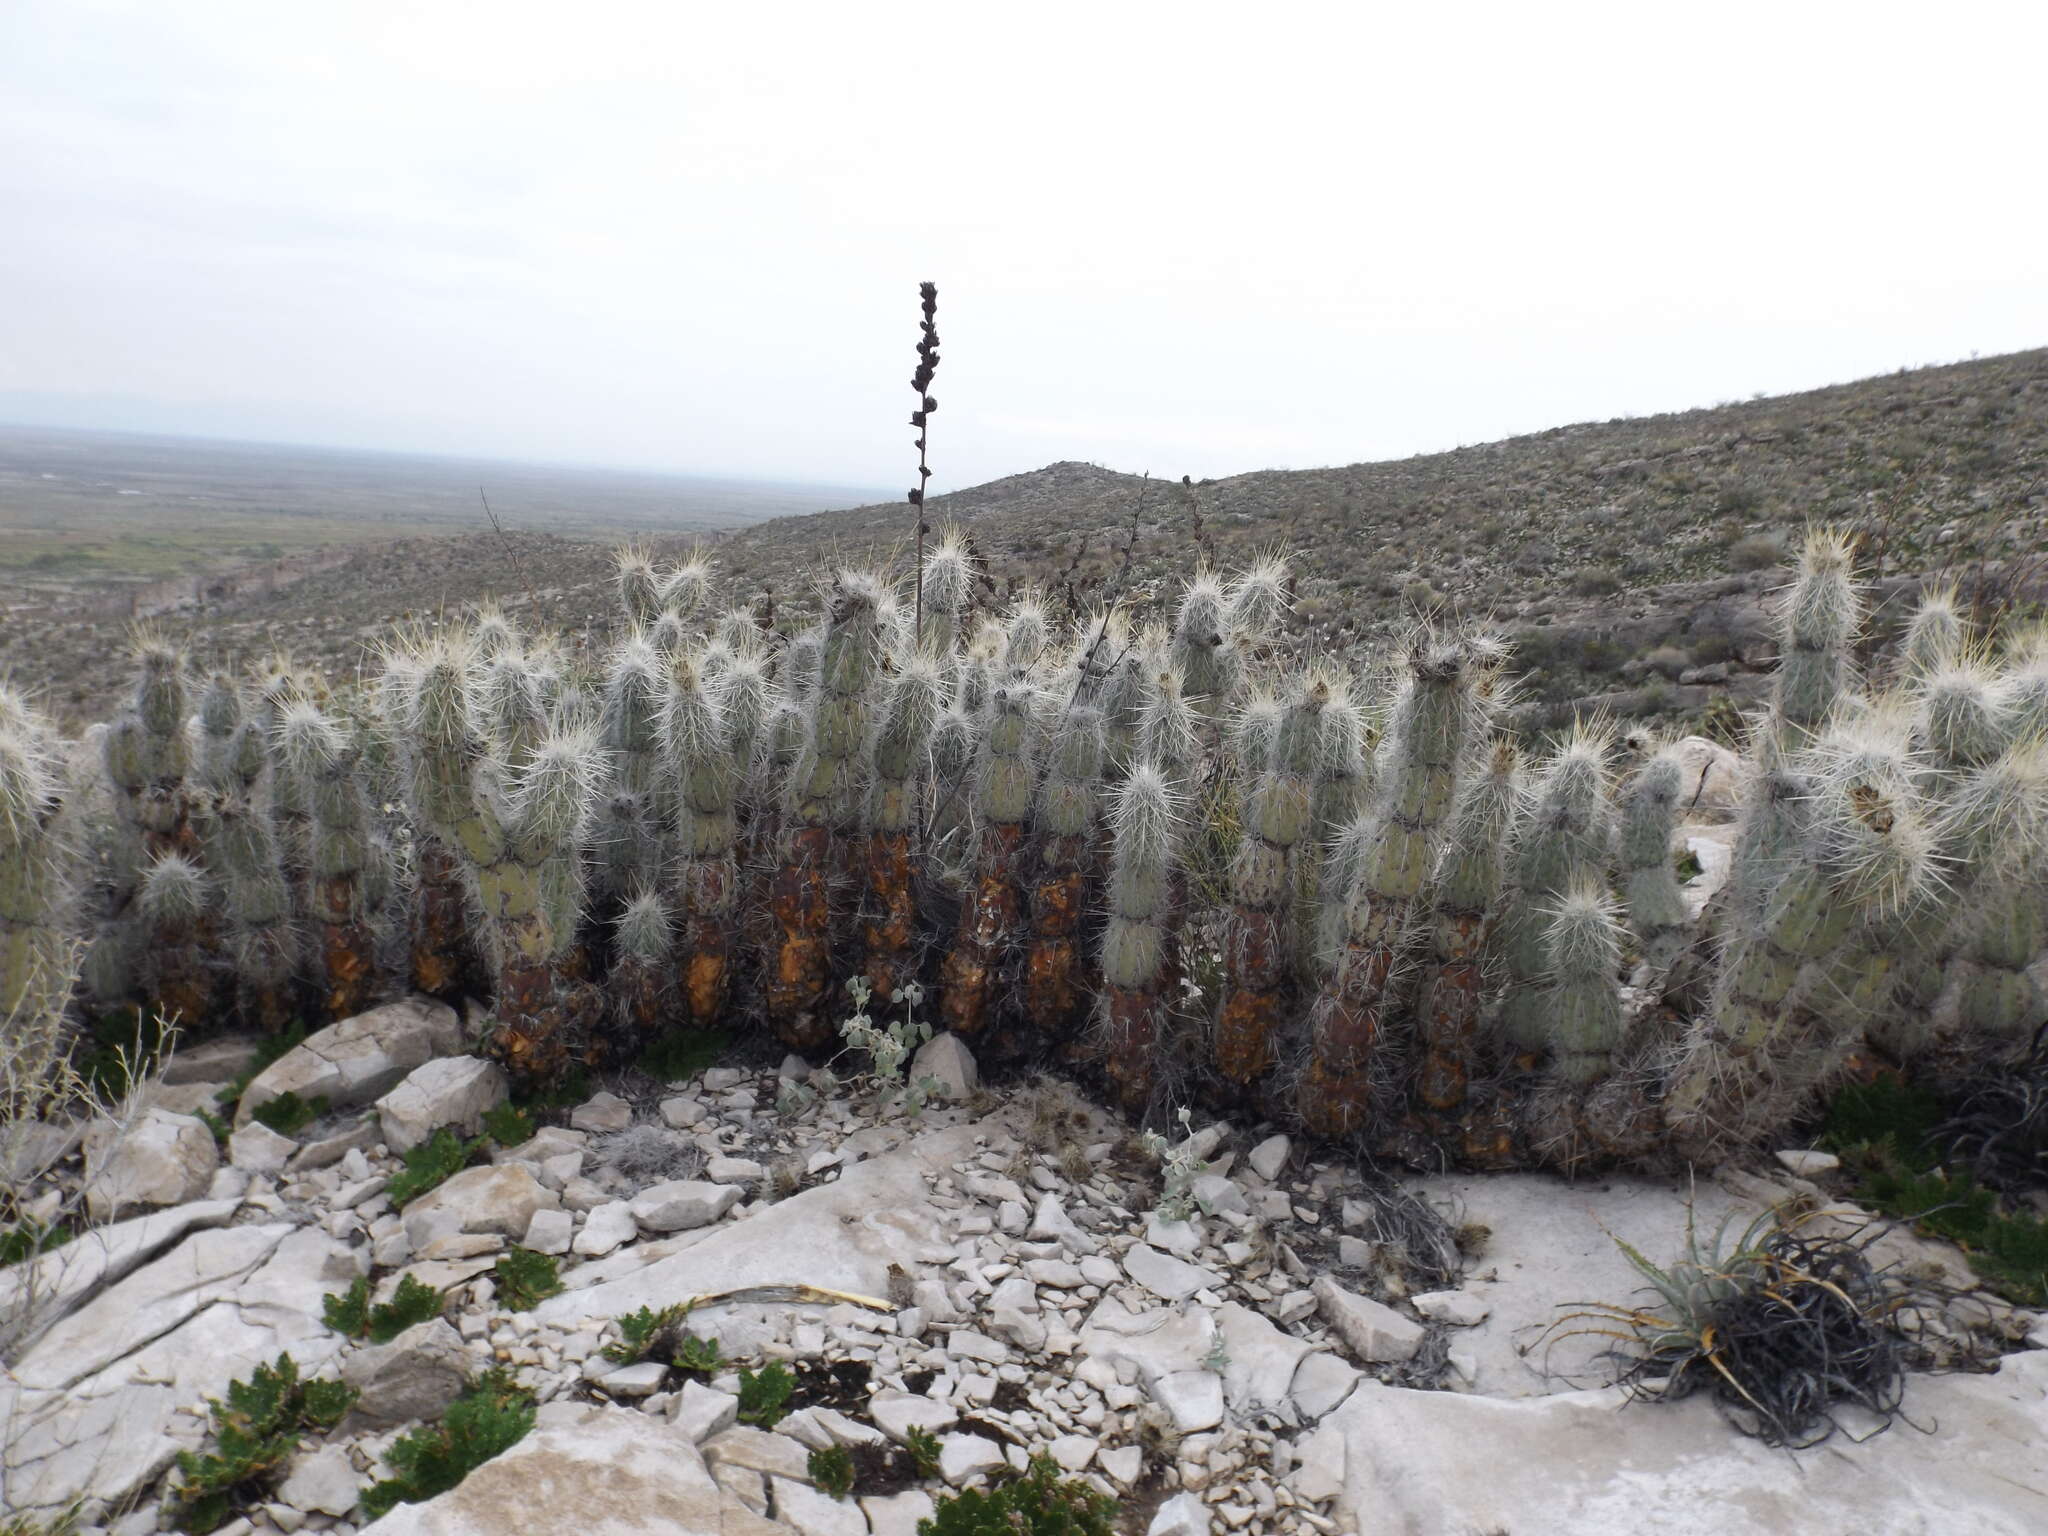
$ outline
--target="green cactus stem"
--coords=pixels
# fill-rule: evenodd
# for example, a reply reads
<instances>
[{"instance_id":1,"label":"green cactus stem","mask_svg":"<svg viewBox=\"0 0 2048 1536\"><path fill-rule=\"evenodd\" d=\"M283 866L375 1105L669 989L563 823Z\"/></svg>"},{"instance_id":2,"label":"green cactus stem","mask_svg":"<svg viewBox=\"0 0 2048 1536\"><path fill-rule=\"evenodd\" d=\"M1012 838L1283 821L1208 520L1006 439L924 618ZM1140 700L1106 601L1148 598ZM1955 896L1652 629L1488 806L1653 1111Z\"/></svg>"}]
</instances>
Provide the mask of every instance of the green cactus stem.
<instances>
[{"instance_id":1,"label":"green cactus stem","mask_svg":"<svg viewBox=\"0 0 2048 1536\"><path fill-rule=\"evenodd\" d=\"M1114 790L1110 811L1111 855L1101 959L1103 981L1101 1040L1105 1069L1125 1107L1138 1112L1150 1103L1157 1081L1161 1053L1169 1044L1170 1015L1166 1004L1175 971L1172 917L1175 870L1182 831L1182 799L1172 780L1154 764L1140 761Z\"/></svg>"},{"instance_id":2,"label":"green cactus stem","mask_svg":"<svg viewBox=\"0 0 2048 1536\"><path fill-rule=\"evenodd\" d=\"M0 684L0 1021L26 1020L61 1009L71 987L67 938L68 897L65 859L53 827L60 804L60 775L54 736L46 722L12 690Z\"/></svg>"},{"instance_id":3,"label":"green cactus stem","mask_svg":"<svg viewBox=\"0 0 2048 1536\"><path fill-rule=\"evenodd\" d=\"M1671 845L1686 784L1685 764L1676 745L1665 745L1650 756L1627 782L1622 796L1618 846L1627 911L1641 956L1644 983L1653 987L1660 983L1687 943L1689 916L1673 864Z\"/></svg>"},{"instance_id":4,"label":"green cactus stem","mask_svg":"<svg viewBox=\"0 0 2048 1536\"><path fill-rule=\"evenodd\" d=\"M1040 1047L1058 1048L1068 1044L1085 1011L1090 991L1085 973L1082 932L1096 856L1096 838L1104 748L1103 711L1089 703L1072 706L1049 724L1043 754L1047 770L1039 791L1035 817L1036 859L1029 879L1028 908L1029 933L1024 974L1024 1011Z\"/></svg>"},{"instance_id":5,"label":"green cactus stem","mask_svg":"<svg viewBox=\"0 0 2048 1536\"><path fill-rule=\"evenodd\" d=\"M729 671L715 689L692 659L685 655L673 661L659 731L678 853L676 906L681 925L678 988L689 1021L700 1030L720 1021L729 991L739 873L735 853L738 832L736 799L751 734L758 730L766 702L766 682L758 664L749 661L747 672Z\"/></svg>"},{"instance_id":6,"label":"green cactus stem","mask_svg":"<svg viewBox=\"0 0 2048 1536\"><path fill-rule=\"evenodd\" d=\"M1459 772L1476 718L1470 695L1471 661L1465 645L1420 637L1409 647L1407 673L1383 740L1375 805L1366 815L1357 874L1346 897L1344 949L1333 976L1315 1002L1310 1021L1312 1055L1298 1093L1299 1111L1311 1131L1334 1138L1365 1130L1389 1064L1376 1060L1386 1028L1395 965L1419 918L1446 822L1455 804Z\"/></svg>"},{"instance_id":7,"label":"green cactus stem","mask_svg":"<svg viewBox=\"0 0 2048 1536\"><path fill-rule=\"evenodd\" d=\"M867 835L865 885L861 935L865 952L864 971L876 1000L890 1004L903 981L915 979L916 905L912 863L914 838L920 824L931 737L945 702L945 681L939 663L926 654L901 656L882 693L871 749L865 820Z\"/></svg>"},{"instance_id":8,"label":"green cactus stem","mask_svg":"<svg viewBox=\"0 0 2048 1536\"><path fill-rule=\"evenodd\" d=\"M980 835L974 876L962 907L954 941L941 962L939 1013L946 1026L964 1037L979 1036L988 1025L1003 973L1022 937L1024 899L1019 884L1025 835L1033 801L1042 697L1031 683L1018 675L997 686L990 694L975 771L973 793Z\"/></svg>"}]
</instances>

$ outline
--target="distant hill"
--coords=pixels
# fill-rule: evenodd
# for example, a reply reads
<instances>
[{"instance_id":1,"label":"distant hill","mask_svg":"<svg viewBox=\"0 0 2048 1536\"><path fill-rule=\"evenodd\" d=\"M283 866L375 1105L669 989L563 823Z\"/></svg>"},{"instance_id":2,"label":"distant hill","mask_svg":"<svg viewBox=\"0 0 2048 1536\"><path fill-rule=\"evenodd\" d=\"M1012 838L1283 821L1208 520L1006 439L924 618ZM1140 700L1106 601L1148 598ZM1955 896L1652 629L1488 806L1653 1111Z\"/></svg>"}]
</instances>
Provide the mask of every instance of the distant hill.
<instances>
[{"instance_id":1,"label":"distant hill","mask_svg":"<svg viewBox=\"0 0 2048 1536\"><path fill-rule=\"evenodd\" d=\"M1183 486L1069 461L934 498L931 515L969 529L998 583L1071 586L1083 600L1123 571L1123 589L1166 599L1198 553L1226 566L1273 547L1296 557L1300 642L1356 659L1372 653L1419 612L1489 618L1518 638L1533 719L1593 697L1622 712L1701 718L1724 691L1744 698L1771 654L1763 600L1806 523L1829 520L1858 528L1880 604L1879 640L1914 578L1947 573L1994 619L2039 602L2048 552L2048 350L2037 350L1706 409L1585 424L1409 459L1317 470L1263 471ZM567 631L601 638L612 618L607 550L575 540L511 531L416 539L360 550L284 592L237 595L204 614L168 618L207 654L244 654L277 644L352 669L364 640L397 617L458 607L493 593ZM819 560L904 557L914 524L900 501L772 520L716 539L716 552L736 601L771 591L784 616L804 607ZM73 719L103 714L123 677L103 624L80 616L0 639L0 665L25 682L51 679L51 707ZM690 537L661 536L656 546L678 552Z\"/></svg>"}]
</instances>

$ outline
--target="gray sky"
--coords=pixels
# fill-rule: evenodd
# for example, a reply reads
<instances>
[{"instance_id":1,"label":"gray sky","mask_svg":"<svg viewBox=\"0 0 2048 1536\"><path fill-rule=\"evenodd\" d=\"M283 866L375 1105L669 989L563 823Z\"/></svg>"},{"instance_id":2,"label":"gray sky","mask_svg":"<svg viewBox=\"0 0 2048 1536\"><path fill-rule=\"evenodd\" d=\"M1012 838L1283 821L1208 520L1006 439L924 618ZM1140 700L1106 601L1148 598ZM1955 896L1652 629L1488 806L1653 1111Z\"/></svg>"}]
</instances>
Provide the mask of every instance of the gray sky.
<instances>
[{"instance_id":1,"label":"gray sky","mask_svg":"<svg viewBox=\"0 0 2048 1536\"><path fill-rule=\"evenodd\" d=\"M2048 342L2048 224L2039 69L2048 52L2048 7L2035 4L1385 5L769 5L0 0L0 418L908 486L917 280L940 282L943 354L932 443L935 492L1068 457L1174 476L1396 457L1587 418L1670 409Z\"/></svg>"}]
</instances>

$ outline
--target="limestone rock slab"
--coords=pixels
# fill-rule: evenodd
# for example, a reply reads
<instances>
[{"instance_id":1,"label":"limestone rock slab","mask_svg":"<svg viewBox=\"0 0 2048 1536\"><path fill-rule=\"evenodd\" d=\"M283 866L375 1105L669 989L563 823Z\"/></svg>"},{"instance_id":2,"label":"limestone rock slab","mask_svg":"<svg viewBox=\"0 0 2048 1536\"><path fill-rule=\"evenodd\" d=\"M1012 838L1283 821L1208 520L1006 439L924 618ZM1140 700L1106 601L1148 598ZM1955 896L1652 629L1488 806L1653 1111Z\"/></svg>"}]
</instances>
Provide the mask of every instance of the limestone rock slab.
<instances>
[{"instance_id":1,"label":"limestone rock slab","mask_svg":"<svg viewBox=\"0 0 2048 1536\"><path fill-rule=\"evenodd\" d=\"M290 1091L304 1100L325 1096L335 1108L369 1104L396 1086L414 1069L437 1056L455 1055L464 1049L460 1021L452 1007L423 997L415 997L377 1007L319 1030L256 1076L242 1095L236 1117L237 1127L247 1123L257 1107Z\"/></svg>"}]
</instances>

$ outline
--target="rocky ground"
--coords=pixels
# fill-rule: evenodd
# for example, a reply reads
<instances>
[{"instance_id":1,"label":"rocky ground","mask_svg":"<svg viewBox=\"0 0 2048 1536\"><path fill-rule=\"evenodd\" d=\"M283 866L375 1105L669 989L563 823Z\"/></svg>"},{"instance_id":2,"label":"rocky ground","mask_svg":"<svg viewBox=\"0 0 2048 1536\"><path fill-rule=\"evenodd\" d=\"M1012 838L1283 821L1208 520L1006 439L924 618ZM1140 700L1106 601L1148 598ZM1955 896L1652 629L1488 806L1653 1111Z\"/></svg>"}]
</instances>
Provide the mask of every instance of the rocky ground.
<instances>
[{"instance_id":1,"label":"rocky ground","mask_svg":"<svg viewBox=\"0 0 2048 1536\"><path fill-rule=\"evenodd\" d=\"M0 1395L6 1509L50 1512L83 1498L89 1527L138 1536L166 1525L173 1456L205 1439L208 1399L287 1349L308 1375L338 1374L362 1393L348 1420L307 1442L279 1487L227 1536L365 1529L358 1498L401 1433L439 1415L469 1376L506 1366L541 1402L535 1431L452 1492L386 1515L376 1532L672 1532L911 1536L934 1497L1042 1453L1118 1500L1120 1529L1158 1533L1601 1532L2035 1532L2048 1527L2048 1323L1982 1294L1955 1250L1893 1231L1876 1251L1954 1294L1928 1325L1963 1370L1912 1377L1901 1424L1795 1455L1735 1436L1707 1401L1626 1405L1590 1339L1551 1328L1572 1303L1627 1300L1640 1284L1616 1240L1667 1259L1684 1243L1688 1202L1702 1231L1788 1199L1860 1222L1829 1187L1830 1159L1801 1152L1697 1182L1450 1175L1393 1183L1256 1127L1198 1126L1177 1152L1178 1180L1118 1122L1055 1082L982 1087L967 1049L941 1035L911 1070L944 1086L921 1114L858 1084L807 1088L807 1066L715 1067L684 1083L628 1079L397 1211L386 1189L403 1151L445 1124L471 1134L505 1088L448 1008L409 1000L324 1030L256 1077L224 1147L194 1114L247 1060L248 1042L212 1041L175 1057L126 1137L62 1127L34 1153L44 1185L82 1178L110 1225L0 1277L0 1320L14 1329ZM384 1299L407 1274L446 1293L446 1313L380 1345L345 1340L323 1323L323 1299L365 1275ZM687 1327L720 1344L722 1364L704 1373L605 1358L621 1315L699 1297ZM842 1503L813 1486L811 1449L902 1446L916 1429L938 1437L938 1474L920 1480L879 1449L860 1451L870 1482ZM557 1256L563 1289L527 1311L508 1310L492 1268L513 1244ZM739 1365L795 1367L794 1410L768 1430L738 1423ZM289 1090L330 1109L294 1138L250 1118L254 1107Z\"/></svg>"}]
</instances>

